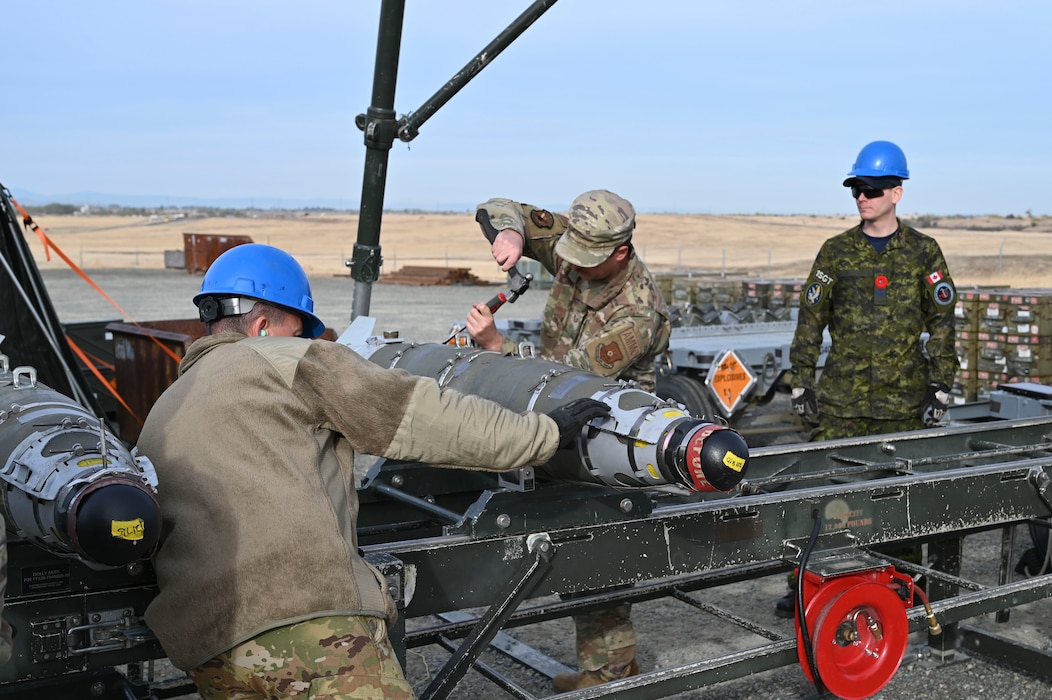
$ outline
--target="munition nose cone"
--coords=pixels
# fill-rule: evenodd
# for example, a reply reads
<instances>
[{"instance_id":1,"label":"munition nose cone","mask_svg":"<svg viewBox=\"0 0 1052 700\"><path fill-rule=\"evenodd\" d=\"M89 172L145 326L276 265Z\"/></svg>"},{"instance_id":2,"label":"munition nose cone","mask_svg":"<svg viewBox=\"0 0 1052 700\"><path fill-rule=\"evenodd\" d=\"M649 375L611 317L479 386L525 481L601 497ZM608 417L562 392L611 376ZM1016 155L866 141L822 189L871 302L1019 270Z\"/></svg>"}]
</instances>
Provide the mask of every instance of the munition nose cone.
<instances>
[{"instance_id":1,"label":"munition nose cone","mask_svg":"<svg viewBox=\"0 0 1052 700\"><path fill-rule=\"evenodd\" d=\"M70 536L76 546L88 560L111 566L120 566L151 556L159 538L161 518L158 505L152 495L136 484L111 482L86 494L71 515L69 526Z\"/></svg>"},{"instance_id":2,"label":"munition nose cone","mask_svg":"<svg viewBox=\"0 0 1052 700\"><path fill-rule=\"evenodd\" d=\"M717 429L706 435L701 431L692 436L688 445L688 455L695 454L699 455L698 459L690 465L691 472L696 482L699 481L697 474L698 470L703 474L703 480L710 488L698 490L710 490L727 491L735 487L744 478L748 459L748 448L743 437L734 430L717 426ZM700 441L700 445L694 445Z\"/></svg>"},{"instance_id":3,"label":"munition nose cone","mask_svg":"<svg viewBox=\"0 0 1052 700\"><path fill-rule=\"evenodd\" d=\"M745 476L748 457L748 448L743 437L735 430L718 424L689 421L685 421L673 431L669 444L671 451L671 461L680 478L675 480L693 491L727 491L735 487Z\"/></svg>"}]
</instances>

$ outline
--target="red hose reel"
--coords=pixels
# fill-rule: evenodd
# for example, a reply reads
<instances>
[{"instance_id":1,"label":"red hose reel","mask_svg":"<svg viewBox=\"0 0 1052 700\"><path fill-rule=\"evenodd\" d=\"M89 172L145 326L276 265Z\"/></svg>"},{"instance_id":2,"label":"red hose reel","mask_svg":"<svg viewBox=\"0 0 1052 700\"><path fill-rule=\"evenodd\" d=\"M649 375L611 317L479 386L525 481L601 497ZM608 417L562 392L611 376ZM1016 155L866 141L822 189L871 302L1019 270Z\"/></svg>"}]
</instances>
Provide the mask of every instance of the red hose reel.
<instances>
[{"instance_id":1,"label":"red hose reel","mask_svg":"<svg viewBox=\"0 0 1052 700\"><path fill-rule=\"evenodd\" d=\"M808 571L804 573L804 606L797 605L796 621L798 658L807 677L814 682L801 628L800 611L804 610L815 663L822 685L837 697L847 700L862 700L878 692L892 679L903 659L908 641L909 627L906 612L913 600L913 579L890 566L838 575L824 575Z\"/></svg>"}]
</instances>

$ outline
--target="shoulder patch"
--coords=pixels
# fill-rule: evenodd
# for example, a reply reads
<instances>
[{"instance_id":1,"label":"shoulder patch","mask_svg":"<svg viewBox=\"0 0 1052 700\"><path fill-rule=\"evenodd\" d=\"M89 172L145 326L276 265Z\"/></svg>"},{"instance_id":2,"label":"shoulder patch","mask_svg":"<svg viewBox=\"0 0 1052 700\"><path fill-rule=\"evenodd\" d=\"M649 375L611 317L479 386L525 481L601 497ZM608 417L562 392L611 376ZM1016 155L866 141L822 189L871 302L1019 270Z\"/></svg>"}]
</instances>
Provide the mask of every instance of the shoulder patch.
<instances>
[{"instance_id":1,"label":"shoulder patch","mask_svg":"<svg viewBox=\"0 0 1052 700\"><path fill-rule=\"evenodd\" d=\"M541 209L533 209L530 213L530 218L532 222L536 227L544 229L551 229L554 224L554 216L550 211Z\"/></svg>"},{"instance_id":2,"label":"shoulder patch","mask_svg":"<svg viewBox=\"0 0 1052 700\"><path fill-rule=\"evenodd\" d=\"M597 363L606 368L611 369L624 359L624 352L619 344L616 340L608 343L599 345L596 350L596 359Z\"/></svg>"},{"instance_id":3,"label":"shoulder patch","mask_svg":"<svg viewBox=\"0 0 1052 700\"><path fill-rule=\"evenodd\" d=\"M954 303L955 297L955 291L952 285L945 281L940 281L932 290L932 295L936 304L942 307L948 306Z\"/></svg>"},{"instance_id":4,"label":"shoulder patch","mask_svg":"<svg viewBox=\"0 0 1052 700\"><path fill-rule=\"evenodd\" d=\"M588 344L587 354L591 356L590 360L596 367L619 372L644 354L643 340L635 326L631 324L627 324L611 332L596 338Z\"/></svg>"},{"instance_id":5,"label":"shoulder patch","mask_svg":"<svg viewBox=\"0 0 1052 700\"><path fill-rule=\"evenodd\" d=\"M818 282L814 282L806 289L804 297L805 303L809 306L815 306L819 304L824 297L824 288L822 284Z\"/></svg>"}]
</instances>

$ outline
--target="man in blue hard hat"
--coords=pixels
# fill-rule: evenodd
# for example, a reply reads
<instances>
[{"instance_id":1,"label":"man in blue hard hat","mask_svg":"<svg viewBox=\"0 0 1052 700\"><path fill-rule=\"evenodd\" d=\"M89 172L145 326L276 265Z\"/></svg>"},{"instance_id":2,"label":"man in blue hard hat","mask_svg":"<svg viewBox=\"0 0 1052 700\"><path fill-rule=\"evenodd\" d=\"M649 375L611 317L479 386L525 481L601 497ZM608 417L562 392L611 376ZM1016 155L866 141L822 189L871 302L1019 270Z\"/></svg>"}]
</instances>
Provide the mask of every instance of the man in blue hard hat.
<instances>
[{"instance_id":1,"label":"man in blue hard hat","mask_svg":"<svg viewBox=\"0 0 1052 700\"><path fill-rule=\"evenodd\" d=\"M793 408L805 421L814 425L811 440L845 438L921 429L938 423L945 413L959 363L955 346L955 288L938 242L901 221L895 212L909 174L904 151L890 141L873 141L862 148L842 185L849 188L860 217L860 224L824 242L801 294L798 322L790 353L792 366L791 391ZM833 342L820 377L815 372L826 328ZM779 614L793 616L792 595L780 600ZM930 334L925 347L922 343L922 333Z\"/></svg>"},{"instance_id":2,"label":"man in blue hard hat","mask_svg":"<svg viewBox=\"0 0 1052 700\"><path fill-rule=\"evenodd\" d=\"M380 368L342 344L316 339L326 328L316 314L308 280L301 266L284 251L258 243L228 249L211 265L194 300L210 334L193 342L179 366L179 377L154 404L139 436L138 449L152 460L159 478L158 497L166 524L154 561L159 591L144 615L173 664L190 675L204 700L284 698L385 698L406 700L414 696L389 642L386 626L398 616L381 574L367 563L358 547L356 525L358 502L353 473L355 452L442 465L504 470L542 463L573 440L587 421L609 411L591 398L563 405L546 415L514 412L481 398L441 389L435 380Z\"/></svg>"},{"instance_id":3,"label":"man in blue hard hat","mask_svg":"<svg viewBox=\"0 0 1052 700\"><path fill-rule=\"evenodd\" d=\"M903 194L903 181L909 177L905 156L897 144L876 140L863 148L843 184L850 189L861 219L859 224L823 243L802 293L797 328L791 348L793 407L803 418L818 424L811 436L813 441L912 430L932 425L942 418L959 364L955 347L954 304L957 295L942 252L936 240L901 222L895 209ZM833 343L820 379L815 375L824 329L828 328ZM927 344L922 348L921 335L929 332Z\"/></svg>"}]
</instances>

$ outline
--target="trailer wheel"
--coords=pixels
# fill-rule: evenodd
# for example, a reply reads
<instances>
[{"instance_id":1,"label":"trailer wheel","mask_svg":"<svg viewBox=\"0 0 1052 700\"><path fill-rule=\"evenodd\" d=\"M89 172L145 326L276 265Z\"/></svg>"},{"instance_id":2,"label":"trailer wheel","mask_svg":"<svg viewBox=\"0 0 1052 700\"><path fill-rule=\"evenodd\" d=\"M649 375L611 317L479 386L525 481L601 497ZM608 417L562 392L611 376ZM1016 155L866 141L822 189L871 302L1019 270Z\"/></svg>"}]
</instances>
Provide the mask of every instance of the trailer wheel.
<instances>
[{"instance_id":1,"label":"trailer wheel","mask_svg":"<svg viewBox=\"0 0 1052 700\"><path fill-rule=\"evenodd\" d=\"M699 418L706 418L712 421L718 421L722 418L717 412L705 386L698 381L686 375L678 374L663 376L658 374L655 393L662 398L671 399L686 406L692 417Z\"/></svg>"}]
</instances>

